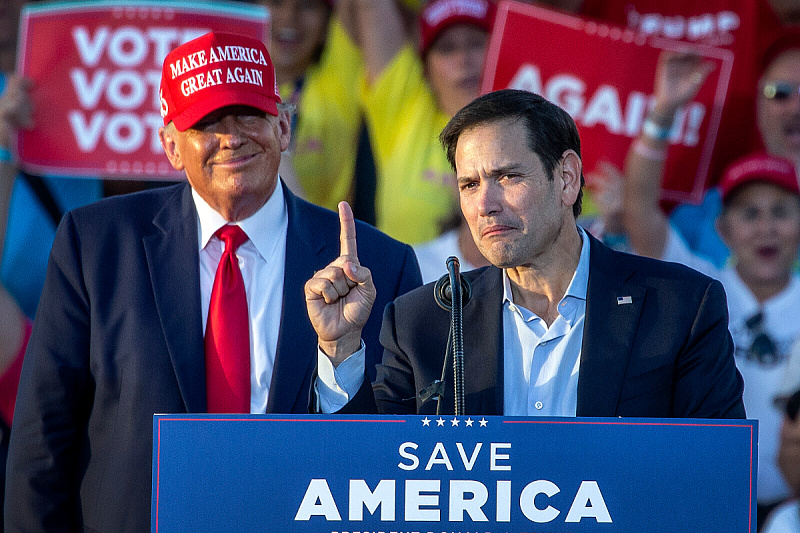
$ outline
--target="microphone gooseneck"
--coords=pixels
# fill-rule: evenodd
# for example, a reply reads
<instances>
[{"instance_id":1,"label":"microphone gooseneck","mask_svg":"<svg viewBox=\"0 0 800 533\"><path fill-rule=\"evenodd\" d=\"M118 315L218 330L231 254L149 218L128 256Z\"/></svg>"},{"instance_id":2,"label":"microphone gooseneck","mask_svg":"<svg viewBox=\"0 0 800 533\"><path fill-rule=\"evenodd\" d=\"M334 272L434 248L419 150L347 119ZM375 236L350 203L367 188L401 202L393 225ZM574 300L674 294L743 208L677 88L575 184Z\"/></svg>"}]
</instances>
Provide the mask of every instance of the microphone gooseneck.
<instances>
[{"instance_id":1,"label":"microphone gooseneck","mask_svg":"<svg viewBox=\"0 0 800 533\"><path fill-rule=\"evenodd\" d=\"M463 321L462 312L463 307L462 288L459 260L454 257L449 257L447 261L448 273L450 278L451 292L451 322L453 346L453 360L455 395L455 416L464 415L464 404L465 400L464 385Z\"/></svg>"},{"instance_id":2,"label":"microphone gooseneck","mask_svg":"<svg viewBox=\"0 0 800 533\"><path fill-rule=\"evenodd\" d=\"M452 256L447 259L448 273L440 278L434 286L434 297L438 305L451 313L451 321L441 379L419 392L424 401L435 396L437 400L437 416L440 412L442 400L444 393L444 384L447 371L451 358L453 367L455 395L455 415L464 415L464 382L463 327L462 310L471 297L471 287L468 281L460 275L460 265L457 258ZM460 283L453 282L460 279Z\"/></svg>"}]
</instances>

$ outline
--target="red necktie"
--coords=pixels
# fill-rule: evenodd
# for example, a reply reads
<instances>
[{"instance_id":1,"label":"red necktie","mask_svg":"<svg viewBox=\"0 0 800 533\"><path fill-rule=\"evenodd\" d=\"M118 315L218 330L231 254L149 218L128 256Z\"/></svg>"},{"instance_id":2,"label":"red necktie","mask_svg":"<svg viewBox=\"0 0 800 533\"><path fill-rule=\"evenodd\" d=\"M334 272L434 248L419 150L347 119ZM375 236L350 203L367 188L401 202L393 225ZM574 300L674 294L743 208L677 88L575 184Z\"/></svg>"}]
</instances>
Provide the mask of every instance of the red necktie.
<instances>
[{"instance_id":1,"label":"red necktie","mask_svg":"<svg viewBox=\"0 0 800 533\"><path fill-rule=\"evenodd\" d=\"M214 234L225 243L225 249L221 257L215 277L211 295L205 338L207 408L209 413L250 413L250 339L248 310L244 283L235 252L248 238L238 225L225 225Z\"/></svg>"}]
</instances>

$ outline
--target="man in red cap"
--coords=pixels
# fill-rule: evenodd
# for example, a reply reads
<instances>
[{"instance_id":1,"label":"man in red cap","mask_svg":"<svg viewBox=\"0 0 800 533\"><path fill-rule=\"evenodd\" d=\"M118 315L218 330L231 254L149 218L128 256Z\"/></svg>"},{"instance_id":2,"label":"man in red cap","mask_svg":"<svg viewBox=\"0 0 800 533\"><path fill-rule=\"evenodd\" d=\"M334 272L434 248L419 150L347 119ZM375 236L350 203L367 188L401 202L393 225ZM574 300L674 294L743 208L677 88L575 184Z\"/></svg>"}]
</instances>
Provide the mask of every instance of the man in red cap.
<instances>
[{"instance_id":1,"label":"man in red cap","mask_svg":"<svg viewBox=\"0 0 800 533\"><path fill-rule=\"evenodd\" d=\"M309 388L318 353L317 337L309 322L302 289L313 273L354 249L357 230L360 262L349 261L346 284L351 286L372 270L378 292L371 323L366 358L376 364L381 356L378 338L382 308L395 297L421 283L413 250L354 220L348 204L341 204L339 221L334 213L295 198L278 177L278 164L290 140L290 109L280 102L270 55L260 41L234 35L209 33L177 48L164 59L160 97L164 126L158 134L172 166L185 172L188 183L105 200L66 214L60 225L51 254L48 275L24 364L9 454L5 531L84 531L141 533L150 529L152 414L192 412L307 413Z\"/></svg>"}]
</instances>

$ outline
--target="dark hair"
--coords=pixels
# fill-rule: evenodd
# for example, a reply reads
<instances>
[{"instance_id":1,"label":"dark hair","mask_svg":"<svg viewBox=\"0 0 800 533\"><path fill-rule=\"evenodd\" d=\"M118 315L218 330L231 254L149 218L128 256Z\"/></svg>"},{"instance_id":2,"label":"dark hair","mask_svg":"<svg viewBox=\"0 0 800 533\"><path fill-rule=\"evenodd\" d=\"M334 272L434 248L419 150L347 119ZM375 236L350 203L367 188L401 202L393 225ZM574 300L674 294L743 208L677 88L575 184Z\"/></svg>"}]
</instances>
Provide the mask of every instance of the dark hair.
<instances>
[{"instance_id":1,"label":"dark hair","mask_svg":"<svg viewBox=\"0 0 800 533\"><path fill-rule=\"evenodd\" d=\"M759 74L763 75L776 59L789 51L800 50L800 29L793 27L782 29L777 37L772 40L760 57Z\"/></svg>"},{"instance_id":2,"label":"dark hair","mask_svg":"<svg viewBox=\"0 0 800 533\"><path fill-rule=\"evenodd\" d=\"M797 420L798 412L800 409L800 390L798 390L789 397L785 407L785 412L788 417L793 421Z\"/></svg>"},{"instance_id":3,"label":"dark hair","mask_svg":"<svg viewBox=\"0 0 800 533\"><path fill-rule=\"evenodd\" d=\"M325 36L312 54L312 66L320 62L328 39L327 35L330 30L330 24L333 12L333 7L332 3L324 0L319 0L319 3L325 8L325 20L323 33ZM268 8L269 0L240 0L246 3L253 4L262 5ZM272 55L272 50L269 50L270 55Z\"/></svg>"},{"instance_id":4,"label":"dark hair","mask_svg":"<svg viewBox=\"0 0 800 533\"><path fill-rule=\"evenodd\" d=\"M457 112L441 132L439 139L446 151L447 158L454 171L456 145L461 134L470 129L486 124L508 120L521 120L527 129L528 146L540 159L551 180L553 179L553 171L567 150L572 150L580 157L580 139L575 122L567 112L537 94L521 90L506 89L492 92L479 97ZM581 188L573 208L573 214L577 218L581 211L583 188L585 181L581 170Z\"/></svg>"}]
</instances>

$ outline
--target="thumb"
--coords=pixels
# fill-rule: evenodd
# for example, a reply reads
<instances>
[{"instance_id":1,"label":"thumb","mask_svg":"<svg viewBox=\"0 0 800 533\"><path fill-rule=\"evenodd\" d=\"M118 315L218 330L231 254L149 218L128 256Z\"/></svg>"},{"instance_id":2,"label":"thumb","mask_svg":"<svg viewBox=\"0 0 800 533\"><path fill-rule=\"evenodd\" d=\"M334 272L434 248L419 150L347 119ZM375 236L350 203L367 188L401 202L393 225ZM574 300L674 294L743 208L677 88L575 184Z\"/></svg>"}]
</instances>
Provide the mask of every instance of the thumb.
<instances>
[{"instance_id":1,"label":"thumb","mask_svg":"<svg viewBox=\"0 0 800 533\"><path fill-rule=\"evenodd\" d=\"M358 284L364 284L369 280L371 273L369 269L363 266L361 266L349 260L344 266L344 271L348 278Z\"/></svg>"}]
</instances>

